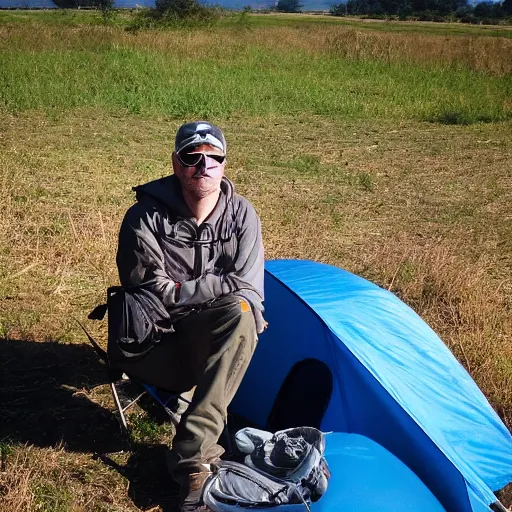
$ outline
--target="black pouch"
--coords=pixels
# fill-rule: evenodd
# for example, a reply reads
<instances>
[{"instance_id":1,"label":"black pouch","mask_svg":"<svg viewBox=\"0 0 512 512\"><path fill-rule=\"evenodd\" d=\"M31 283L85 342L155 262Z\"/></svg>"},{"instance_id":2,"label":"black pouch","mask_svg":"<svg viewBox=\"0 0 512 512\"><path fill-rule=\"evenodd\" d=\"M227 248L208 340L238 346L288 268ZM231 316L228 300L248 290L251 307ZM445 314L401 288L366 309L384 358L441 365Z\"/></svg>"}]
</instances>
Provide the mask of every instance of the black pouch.
<instances>
[{"instance_id":1,"label":"black pouch","mask_svg":"<svg viewBox=\"0 0 512 512\"><path fill-rule=\"evenodd\" d=\"M128 289L121 287L110 287L107 291L107 303L96 307L89 315L89 319L102 319L108 310L108 349L115 345L125 357L130 358L141 357L148 353L161 338L163 334L173 332L172 326L169 315L163 304L152 292L139 288Z\"/></svg>"}]
</instances>

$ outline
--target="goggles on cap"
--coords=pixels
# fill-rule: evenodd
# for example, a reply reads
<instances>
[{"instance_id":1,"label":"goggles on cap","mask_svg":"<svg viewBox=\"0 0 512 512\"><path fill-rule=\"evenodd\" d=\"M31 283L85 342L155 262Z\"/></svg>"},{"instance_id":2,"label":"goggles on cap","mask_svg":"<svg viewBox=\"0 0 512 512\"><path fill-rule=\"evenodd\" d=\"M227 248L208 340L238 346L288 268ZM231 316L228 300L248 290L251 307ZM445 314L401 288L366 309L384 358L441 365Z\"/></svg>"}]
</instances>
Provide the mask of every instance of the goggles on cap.
<instances>
[{"instance_id":1,"label":"goggles on cap","mask_svg":"<svg viewBox=\"0 0 512 512\"><path fill-rule=\"evenodd\" d=\"M205 153L199 152L194 153L177 153L178 158L182 165L186 167L194 167L199 165L203 161L205 164L206 160L206 156L214 160L220 164L224 163L226 157L222 155Z\"/></svg>"}]
</instances>

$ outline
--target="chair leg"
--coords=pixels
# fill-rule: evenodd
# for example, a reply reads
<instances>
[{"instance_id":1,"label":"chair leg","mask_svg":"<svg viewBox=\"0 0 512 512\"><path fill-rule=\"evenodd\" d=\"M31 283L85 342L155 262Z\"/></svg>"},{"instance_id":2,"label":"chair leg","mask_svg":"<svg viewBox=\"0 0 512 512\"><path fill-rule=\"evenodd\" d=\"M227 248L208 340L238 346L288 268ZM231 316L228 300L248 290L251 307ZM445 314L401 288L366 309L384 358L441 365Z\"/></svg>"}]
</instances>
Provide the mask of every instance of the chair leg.
<instances>
[{"instance_id":1,"label":"chair leg","mask_svg":"<svg viewBox=\"0 0 512 512\"><path fill-rule=\"evenodd\" d=\"M119 398L114 382L110 382L110 386L112 393L113 399L118 410L122 426L122 429L124 434L128 434L128 426L125 414L122 406L120 402Z\"/></svg>"}]
</instances>

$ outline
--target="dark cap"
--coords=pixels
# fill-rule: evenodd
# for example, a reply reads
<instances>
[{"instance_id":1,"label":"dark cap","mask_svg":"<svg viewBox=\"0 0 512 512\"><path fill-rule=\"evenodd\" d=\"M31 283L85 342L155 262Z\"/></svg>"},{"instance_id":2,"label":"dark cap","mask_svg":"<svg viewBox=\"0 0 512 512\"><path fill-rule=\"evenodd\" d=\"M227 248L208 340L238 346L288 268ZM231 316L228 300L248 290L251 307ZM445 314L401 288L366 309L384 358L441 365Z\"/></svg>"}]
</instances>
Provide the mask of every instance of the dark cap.
<instances>
[{"instance_id":1,"label":"dark cap","mask_svg":"<svg viewBox=\"0 0 512 512\"><path fill-rule=\"evenodd\" d=\"M175 142L175 150L177 154L187 148L195 147L204 144L208 144L219 149L225 154L226 152L226 141L221 129L204 121L198 121L194 122L183 124L179 129L176 135Z\"/></svg>"}]
</instances>

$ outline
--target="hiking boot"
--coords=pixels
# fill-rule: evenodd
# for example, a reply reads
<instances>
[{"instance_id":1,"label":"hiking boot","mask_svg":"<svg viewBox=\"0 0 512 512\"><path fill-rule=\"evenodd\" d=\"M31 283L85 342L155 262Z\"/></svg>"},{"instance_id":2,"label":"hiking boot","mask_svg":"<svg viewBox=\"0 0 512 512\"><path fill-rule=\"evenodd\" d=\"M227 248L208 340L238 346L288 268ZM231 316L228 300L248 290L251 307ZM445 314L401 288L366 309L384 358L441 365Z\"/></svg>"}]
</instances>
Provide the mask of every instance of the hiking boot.
<instances>
[{"instance_id":1,"label":"hiking boot","mask_svg":"<svg viewBox=\"0 0 512 512\"><path fill-rule=\"evenodd\" d=\"M198 473L193 473L189 475L187 489L182 490L183 494L185 495L180 508L180 512L210 512L210 510L204 503L202 499L202 494L204 483L212 474L210 471L203 471Z\"/></svg>"}]
</instances>

